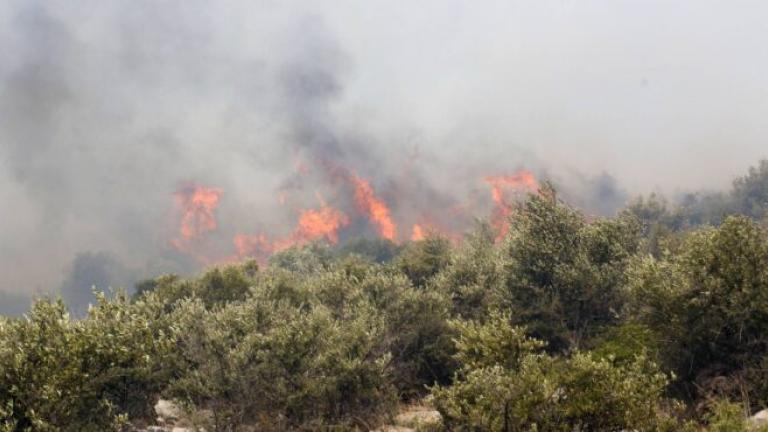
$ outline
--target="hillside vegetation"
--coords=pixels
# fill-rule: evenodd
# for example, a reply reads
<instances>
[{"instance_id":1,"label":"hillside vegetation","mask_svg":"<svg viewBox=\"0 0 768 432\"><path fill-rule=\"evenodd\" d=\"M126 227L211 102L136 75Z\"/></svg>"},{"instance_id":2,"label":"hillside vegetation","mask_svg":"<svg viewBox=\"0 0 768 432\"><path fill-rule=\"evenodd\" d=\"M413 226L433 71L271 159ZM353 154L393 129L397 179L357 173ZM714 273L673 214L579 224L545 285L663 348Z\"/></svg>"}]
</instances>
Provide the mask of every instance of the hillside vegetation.
<instances>
[{"instance_id":1,"label":"hillside vegetation","mask_svg":"<svg viewBox=\"0 0 768 432\"><path fill-rule=\"evenodd\" d=\"M458 246L436 234L403 246L376 240L357 241L337 251L319 243L279 252L264 267L252 262L216 267L193 279L169 275L141 283L136 294L101 295L84 318L74 319L60 300L39 298L23 318L0 318L0 431L86 431L127 430L153 420L153 407L158 398L172 399L199 416L208 431L369 430L390 420L399 404L428 397L443 417L442 429L464 431L746 431L748 415L768 406L768 231L763 223L768 195L768 163L762 162L726 194L693 196L677 207L655 197L639 199L613 218L593 219L561 201L549 185L517 206L508 236L498 243L490 226L482 223Z\"/></svg>"}]
</instances>

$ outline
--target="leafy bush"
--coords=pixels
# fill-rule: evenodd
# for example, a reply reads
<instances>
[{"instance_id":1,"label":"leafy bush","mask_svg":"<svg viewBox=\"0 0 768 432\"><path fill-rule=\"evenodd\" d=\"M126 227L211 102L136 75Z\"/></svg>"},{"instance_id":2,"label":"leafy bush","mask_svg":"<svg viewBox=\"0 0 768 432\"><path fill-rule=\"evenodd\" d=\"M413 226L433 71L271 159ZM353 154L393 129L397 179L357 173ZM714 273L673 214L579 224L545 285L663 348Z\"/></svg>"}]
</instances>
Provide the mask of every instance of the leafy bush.
<instances>
[{"instance_id":1,"label":"leafy bush","mask_svg":"<svg viewBox=\"0 0 768 432\"><path fill-rule=\"evenodd\" d=\"M295 246L276 253L269 258L269 263L271 267L284 269L293 272L308 274L326 269L331 264L333 257L332 252L326 243L314 242L304 246Z\"/></svg>"},{"instance_id":2,"label":"leafy bush","mask_svg":"<svg viewBox=\"0 0 768 432\"><path fill-rule=\"evenodd\" d=\"M342 247L337 254L341 257L353 256L359 256L370 261L377 263L386 263L391 261L397 256L400 251L401 247L390 240L386 239L377 239L359 238L351 241Z\"/></svg>"},{"instance_id":3,"label":"leafy bush","mask_svg":"<svg viewBox=\"0 0 768 432\"><path fill-rule=\"evenodd\" d=\"M494 304L498 303L498 297L503 292L506 279L504 271L504 258L499 248L495 247L495 239L496 235L488 224L480 224L475 231L468 235L465 242L451 256L449 264L435 276L433 283L440 290L446 293L452 301L452 315L462 317L466 319L483 319Z\"/></svg>"},{"instance_id":4,"label":"leafy bush","mask_svg":"<svg viewBox=\"0 0 768 432\"><path fill-rule=\"evenodd\" d=\"M381 320L382 328L378 341L381 351L389 353L392 357L387 369L392 381L402 397L406 399L424 394L428 385L448 382L455 368L453 357L452 330L448 324L450 317L450 301L444 293L430 286L418 288L413 286L409 278L389 267L348 259L331 265L325 270L308 274L286 273L282 270L268 271L255 287L252 295L256 298L267 298L273 301L290 301L297 308L318 304L328 309L334 318L342 321L354 318L363 311Z\"/></svg>"},{"instance_id":5,"label":"leafy bush","mask_svg":"<svg viewBox=\"0 0 768 432\"><path fill-rule=\"evenodd\" d=\"M456 358L463 368L469 370L495 366L501 366L508 370L517 370L524 357L542 351L546 344L539 340L526 336L525 328L509 325L510 317L493 311L485 324L474 321L455 321L451 324L458 329L459 336L455 341L457 349Z\"/></svg>"},{"instance_id":6,"label":"leafy bush","mask_svg":"<svg viewBox=\"0 0 768 432\"><path fill-rule=\"evenodd\" d=\"M150 292L158 296L158 300L163 302L170 307L177 301L193 297L200 298L208 308L218 307L230 302L244 300L249 294L250 288L255 282L259 269L258 264L254 261L246 261L241 264L222 267L214 267L205 272L201 277L193 279L184 279L174 275L166 275L153 279L145 280L137 284L136 291L133 297L134 301L141 299Z\"/></svg>"},{"instance_id":7,"label":"leafy bush","mask_svg":"<svg viewBox=\"0 0 768 432\"><path fill-rule=\"evenodd\" d=\"M665 362L678 373L683 383L689 383L698 390L702 397L724 397L741 398L746 395L754 408L768 404L768 391L762 383L766 380L764 361L768 353L768 235L755 222L743 217L728 217L720 228L704 228L689 235L679 254L659 260L648 258L637 261L632 267L629 280L629 290L632 299L631 308L636 319L665 338L661 338Z\"/></svg>"},{"instance_id":8,"label":"leafy bush","mask_svg":"<svg viewBox=\"0 0 768 432\"><path fill-rule=\"evenodd\" d=\"M430 234L425 239L409 244L398 256L395 260L396 265L400 272L406 275L416 287L423 287L436 275L447 266L450 261L451 246L449 240L436 234Z\"/></svg>"},{"instance_id":9,"label":"leafy bush","mask_svg":"<svg viewBox=\"0 0 768 432\"><path fill-rule=\"evenodd\" d=\"M153 308L145 303L132 306L123 294L110 301L100 293L97 305L90 309L85 320L75 321L70 320L63 302L37 301L26 319L4 320L0 325L0 406L4 407L1 422L12 425L18 430L45 430L98 431L117 428L130 417L143 417L151 412L154 399L163 387L167 376L166 361L171 348L170 341L153 320L151 314Z\"/></svg>"},{"instance_id":10,"label":"leafy bush","mask_svg":"<svg viewBox=\"0 0 768 432\"><path fill-rule=\"evenodd\" d=\"M610 358L613 362L622 363L627 363L633 361L637 356L646 355L655 361L659 360L661 350L659 341L660 337L648 327L644 325L636 323L625 323L613 327L609 327L592 341L593 350L593 354L599 358Z\"/></svg>"},{"instance_id":11,"label":"leafy bush","mask_svg":"<svg viewBox=\"0 0 768 432\"><path fill-rule=\"evenodd\" d=\"M707 415L708 425L708 430L712 432L745 432L749 430L746 418L744 414L744 408L738 404L730 402L726 400L718 400L714 405L711 412Z\"/></svg>"},{"instance_id":12,"label":"leafy bush","mask_svg":"<svg viewBox=\"0 0 768 432\"><path fill-rule=\"evenodd\" d=\"M505 246L507 285L499 306L513 311L512 316L517 324L526 325L535 336L546 341L552 353L580 346L603 327L618 323L618 314L624 302L621 288L625 281L624 269L639 246L639 225L634 218L626 215L612 220L603 220L588 224L580 213L557 200L553 190L546 190L539 196L533 196L519 208L513 220L508 242Z\"/></svg>"},{"instance_id":13,"label":"leafy bush","mask_svg":"<svg viewBox=\"0 0 768 432\"><path fill-rule=\"evenodd\" d=\"M540 352L543 344L524 335L524 329L510 325L507 317L497 313L486 324L470 323L459 324L461 335L457 342L457 358L462 360L462 368L452 386L434 388L435 401L449 429L499 431L646 430L675 430L676 422L662 412L661 398L668 379L647 358L640 356L626 365L618 365L607 359L598 359L587 353L576 353L570 357L553 357Z\"/></svg>"},{"instance_id":14,"label":"leafy bush","mask_svg":"<svg viewBox=\"0 0 768 432\"><path fill-rule=\"evenodd\" d=\"M233 430L242 425L255 425L261 430L284 430L293 428L326 425L348 425L357 423L362 427L381 413L386 413L394 399L394 394L387 379L388 355L379 349L382 325L374 313L360 309L358 315L345 320L336 319L328 308L316 304L303 311L286 303L255 299L208 312L199 301L188 300L176 310L179 326L175 336L187 362L180 378L172 383L168 393L189 402L197 408L212 409L214 430Z\"/></svg>"},{"instance_id":15,"label":"leafy bush","mask_svg":"<svg viewBox=\"0 0 768 432\"><path fill-rule=\"evenodd\" d=\"M444 384L449 382L457 365L452 356L454 349L452 341L453 332L448 323L450 316L450 301L441 293L435 290L413 288L409 286L399 292L396 299L384 312L388 340L387 347L393 358L392 367L396 386L406 399L424 394L429 386L439 383Z\"/></svg>"}]
</instances>

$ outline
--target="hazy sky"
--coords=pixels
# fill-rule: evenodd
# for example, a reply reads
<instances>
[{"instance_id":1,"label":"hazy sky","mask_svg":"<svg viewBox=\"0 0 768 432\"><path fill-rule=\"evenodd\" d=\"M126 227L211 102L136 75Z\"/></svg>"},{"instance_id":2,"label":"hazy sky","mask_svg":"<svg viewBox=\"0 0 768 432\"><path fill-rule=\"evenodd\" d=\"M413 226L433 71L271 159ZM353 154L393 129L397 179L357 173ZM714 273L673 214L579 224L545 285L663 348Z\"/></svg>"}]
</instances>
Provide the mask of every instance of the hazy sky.
<instances>
[{"instance_id":1,"label":"hazy sky","mask_svg":"<svg viewBox=\"0 0 768 432\"><path fill-rule=\"evenodd\" d=\"M760 1L586 1L219 1L55 1L7 0L0 3L0 155L0 292L55 291L99 271L115 284L160 271L189 269L191 264L167 247L177 224L172 195L184 181L212 185L223 189L220 222L224 230L270 228L285 218L275 209L275 192L291 182L297 156L328 156L371 178L376 187L401 191L406 177L439 202L450 202L452 194L469 194L478 175L510 172L525 166L565 184L587 185L607 172L628 193L726 188L732 179L768 155L768 4Z\"/></svg>"}]
</instances>

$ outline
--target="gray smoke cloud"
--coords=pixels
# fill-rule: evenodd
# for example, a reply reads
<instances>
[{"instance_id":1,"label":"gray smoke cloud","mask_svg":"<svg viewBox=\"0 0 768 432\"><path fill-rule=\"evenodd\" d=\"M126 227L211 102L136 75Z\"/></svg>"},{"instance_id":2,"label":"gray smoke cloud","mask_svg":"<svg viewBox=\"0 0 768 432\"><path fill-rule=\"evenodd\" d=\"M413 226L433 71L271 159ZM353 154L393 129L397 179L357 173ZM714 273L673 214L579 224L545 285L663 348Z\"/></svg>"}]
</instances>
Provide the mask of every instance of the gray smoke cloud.
<instances>
[{"instance_id":1,"label":"gray smoke cloud","mask_svg":"<svg viewBox=\"0 0 768 432\"><path fill-rule=\"evenodd\" d=\"M105 252L88 252L78 254L74 259L71 269L61 285L61 296L76 312L81 314L85 311L84 306L96 302L92 291L87 290L87 287L104 289L111 286L120 287L130 286L137 279L137 275L127 268L116 258Z\"/></svg>"},{"instance_id":2,"label":"gray smoke cloud","mask_svg":"<svg viewBox=\"0 0 768 432\"><path fill-rule=\"evenodd\" d=\"M768 7L760 2L654 1L418 2L230 1L125 2L8 0L0 4L0 202L4 203L0 226L0 309L8 311L32 295L61 293L79 304L88 301L91 287L128 286L135 280L166 272L190 273L202 264L171 247L180 219L172 194L189 181L222 189L217 228L199 247L220 258L232 253L232 236L237 232L286 234L297 210L318 205L318 196L343 208L351 207L349 191L334 178L333 166L353 171L370 180L400 219L417 220L437 210L470 205L482 216L490 209L488 190L481 178L527 168L558 183L566 196L590 214L610 215L634 194L722 188L766 154L763 141L768 83L768 60L763 44ZM367 234L368 227L352 226L347 235ZM464 222L448 214L440 216L444 224ZM288 196L287 206L278 205L281 192Z\"/></svg>"}]
</instances>

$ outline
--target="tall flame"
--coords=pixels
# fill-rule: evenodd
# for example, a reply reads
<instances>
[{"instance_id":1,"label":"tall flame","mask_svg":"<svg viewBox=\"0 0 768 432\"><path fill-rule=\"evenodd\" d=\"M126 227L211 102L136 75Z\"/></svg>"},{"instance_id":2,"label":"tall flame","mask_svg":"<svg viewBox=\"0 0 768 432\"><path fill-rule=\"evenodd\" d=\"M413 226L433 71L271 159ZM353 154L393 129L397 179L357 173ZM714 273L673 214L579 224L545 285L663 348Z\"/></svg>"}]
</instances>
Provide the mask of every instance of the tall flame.
<instances>
[{"instance_id":1,"label":"tall flame","mask_svg":"<svg viewBox=\"0 0 768 432\"><path fill-rule=\"evenodd\" d=\"M509 230L509 224L508 219L512 212L512 203L508 201L505 191L511 191L518 194L522 192L532 192L538 189L539 185L533 173L527 170L522 170L512 175L488 176L482 179L491 186L491 192L495 207L491 219L491 223L498 232L497 241L505 236Z\"/></svg>"},{"instance_id":2,"label":"tall flame","mask_svg":"<svg viewBox=\"0 0 768 432\"><path fill-rule=\"evenodd\" d=\"M181 211L181 218L178 236L171 241L172 245L178 249L185 251L189 249L192 243L200 239L206 233L217 229L218 224L215 215L215 211L222 193L221 189L202 186L195 184L188 184L173 194Z\"/></svg>"},{"instance_id":3,"label":"tall flame","mask_svg":"<svg viewBox=\"0 0 768 432\"><path fill-rule=\"evenodd\" d=\"M396 237L396 226L392 219L390 209L383 200L378 197L368 181L353 174L349 178L354 187L355 201L359 210L369 218L377 227L378 232L384 238L394 241Z\"/></svg>"}]
</instances>

